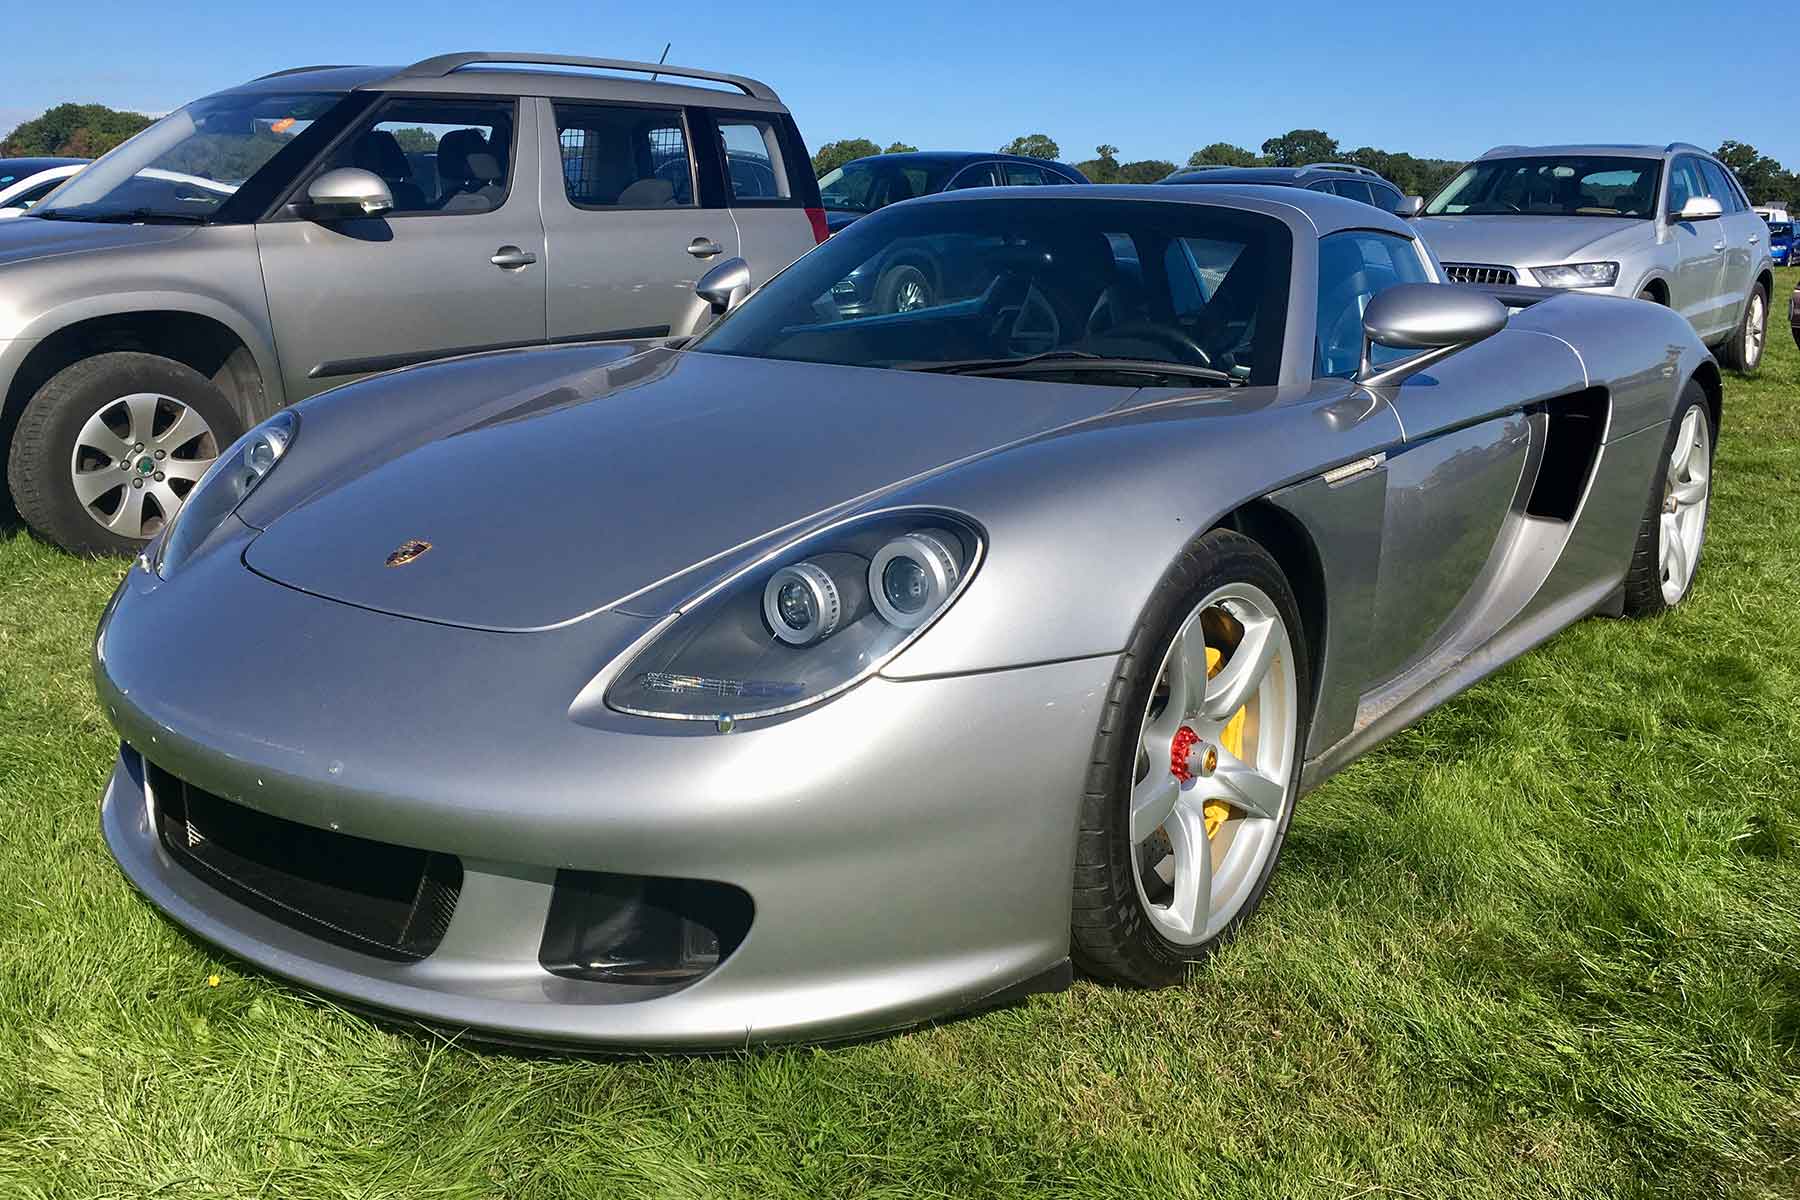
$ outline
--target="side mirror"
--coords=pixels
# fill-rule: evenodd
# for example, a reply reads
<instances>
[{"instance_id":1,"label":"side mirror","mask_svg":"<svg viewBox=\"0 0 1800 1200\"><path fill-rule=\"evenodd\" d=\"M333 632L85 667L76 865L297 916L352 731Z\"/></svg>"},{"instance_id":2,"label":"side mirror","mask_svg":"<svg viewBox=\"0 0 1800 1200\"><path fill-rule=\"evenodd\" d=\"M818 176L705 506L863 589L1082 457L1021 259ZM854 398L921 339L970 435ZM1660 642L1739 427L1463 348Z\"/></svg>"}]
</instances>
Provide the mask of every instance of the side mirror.
<instances>
[{"instance_id":1,"label":"side mirror","mask_svg":"<svg viewBox=\"0 0 1800 1200\"><path fill-rule=\"evenodd\" d=\"M387 184L372 172L358 168L346 167L325 172L310 183L307 189L303 215L316 220L341 220L380 215L394 208L393 196Z\"/></svg>"},{"instance_id":2,"label":"side mirror","mask_svg":"<svg viewBox=\"0 0 1800 1200\"><path fill-rule=\"evenodd\" d=\"M1679 222L1695 222L1721 218L1724 212L1719 201L1710 197L1702 196L1695 196L1689 198L1675 219Z\"/></svg>"},{"instance_id":3,"label":"side mirror","mask_svg":"<svg viewBox=\"0 0 1800 1200\"><path fill-rule=\"evenodd\" d=\"M1404 219L1411 219L1420 215L1423 211L1425 202L1423 197L1418 195L1408 195L1403 198L1394 214Z\"/></svg>"},{"instance_id":4,"label":"side mirror","mask_svg":"<svg viewBox=\"0 0 1800 1200\"><path fill-rule=\"evenodd\" d=\"M695 293L708 303L715 315L723 315L742 301L751 284L751 272L748 263L740 257L733 257L713 266L697 281Z\"/></svg>"},{"instance_id":5,"label":"side mirror","mask_svg":"<svg viewBox=\"0 0 1800 1200\"><path fill-rule=\"evenodd\" d=\"M1358 381L1366 384L1392 382L1459 349L1497 334L1508 324L1508 309L1492 296L1478 290L1443 284L1404 284L1388 288L1370 301L1363 315L1364 347ZM1377 368L1371 360L1374 345L1388 348L1429 352L1385 368Z\"/></svg>"}]
</instances>

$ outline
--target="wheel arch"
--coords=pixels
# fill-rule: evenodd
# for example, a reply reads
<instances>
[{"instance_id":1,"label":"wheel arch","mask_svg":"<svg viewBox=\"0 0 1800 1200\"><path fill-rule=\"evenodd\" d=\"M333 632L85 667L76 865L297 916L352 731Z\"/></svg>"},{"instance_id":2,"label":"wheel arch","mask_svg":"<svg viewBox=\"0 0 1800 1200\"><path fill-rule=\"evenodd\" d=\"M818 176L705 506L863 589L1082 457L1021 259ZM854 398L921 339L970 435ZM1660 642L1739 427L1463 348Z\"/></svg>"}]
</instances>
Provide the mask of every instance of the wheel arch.
<instances>
[{"instance_id":1,"label":"wheel arch","mask_svg":"<svg viewBox=\"0 0 1800 1200\"><path fill-rule=\"evenodd\" d=\"M1307 659L1311 666L1311 691L1308 711L1317 712L1323 671L1321 667L1327 634L1327 584L1322 558L1312 535L1299 518L1262 497L1246 503L1221 517L1214 527L1224 527L1252 539L1274 558L1288 581L1298 604Z\"/></svg>"},{"instance_id":2,"label":"wheel arch","mask_svg":"<svg viewBox=\"0 0 1800 1200\"><path fill-rule=\"evenodd\" d=\"M1713 427L1715 433L1720 429L1722 420L1722 377L1718 364L1710 358L1706 358L1698 364L1691 378L1701 386L1706 396Z\"/></svg>"},{"instance_id":3,"label":"wheel arch","mask_svg":"<svg viewBox=\"0 0 1800 1200\"><path fill-rule=\"evenodd\" d=\"M1670 302L1670 293L1667 279L1659 273L1653 273L1640 283L1638 290L1640 294L1647 291L1653 294L1657 303L1667 306Z\"/></svg>"}]
</instances>

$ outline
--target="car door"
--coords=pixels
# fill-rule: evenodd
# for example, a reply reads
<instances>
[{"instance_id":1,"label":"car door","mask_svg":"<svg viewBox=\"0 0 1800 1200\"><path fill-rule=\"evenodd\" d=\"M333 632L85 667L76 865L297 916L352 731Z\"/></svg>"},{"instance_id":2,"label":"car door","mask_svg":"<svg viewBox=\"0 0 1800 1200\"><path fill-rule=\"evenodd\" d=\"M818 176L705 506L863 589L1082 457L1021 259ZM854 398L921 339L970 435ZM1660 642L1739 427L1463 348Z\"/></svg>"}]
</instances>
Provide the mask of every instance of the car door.
<instances>
[{"instance_id":1,"label":"car door","mask_svg":"<svg viewBox=\"0 0 1800 1200\"><path fill-rule=\"evenodd\" d=\"M1710 195L1697 158L1691 155L1678 155L1671 164L1665 204L1665 229L1677 252L1670 288L1670 306L1687 318L1704 339L1723 334L1720 295L1724 284L1726 235L1722 220L1681 221L1678 215L1691 197Z\"/></svg>"},{"instance_id":2,"label":"car door","mask_svg":"<svg viewBox=\"0 0 1800 1200\"><path fill-rule=\"evenodd\" d=\"M785 113L711 110L703 114L713 130L711 141L714 162L722 173L723 196L740 235L740 255L750 265L753 285L765 283L824 238L823 212L814 208L820 225L815 226L807 208L818 204L816 183L797 131Z\"/></svg>"},{"instance_id":3,"label":"car door","mask_svg":"<svg viewBox=\"0 0 1800 1200\"><path fill-rule=\"evenodd\" d=\"M378 103L303 175L288 200L300 200L312 178L341 166L368 169L386 180L394 199L394 209L375 217L324 222L307 219L285 207L255 228L266 292L287 396L292 401L355 376L481 349L539 344L545 339L544 231L539 217L534 107L507 97L390 96Z\"/></svg>"},{"instance_id":4,"label":"car door","mask_svg":"<svg viewBox=\"0 0 1800 1200\"><path fill-rule=\"evenodd\" d=\"M1720 301L1720 318L1727 328L1735 330L1744 303L1748 298L1763 251L1762 238L1768 231L1766 225L1750 208L1733 185L1722 166L1712 159L1698 159L1710 195L1720 202L1723 213L1719 223L1725 244Z\"/></svg>"},{"instance_id":5,"label":"car door","mask_svg":"<svg viewBox=\"0 0 1800 1200\"><path fill-rule=\"evenodd\" d=\"M693 292L698 279L713 265L740 255L738 227L717 195L708 205L694 167L695 135L686 112L681 107L539 99L543 222L550 251L547 273L547 331L552 342L690 333L710 321L710 310Z\"/></svg>"}]
</instances>

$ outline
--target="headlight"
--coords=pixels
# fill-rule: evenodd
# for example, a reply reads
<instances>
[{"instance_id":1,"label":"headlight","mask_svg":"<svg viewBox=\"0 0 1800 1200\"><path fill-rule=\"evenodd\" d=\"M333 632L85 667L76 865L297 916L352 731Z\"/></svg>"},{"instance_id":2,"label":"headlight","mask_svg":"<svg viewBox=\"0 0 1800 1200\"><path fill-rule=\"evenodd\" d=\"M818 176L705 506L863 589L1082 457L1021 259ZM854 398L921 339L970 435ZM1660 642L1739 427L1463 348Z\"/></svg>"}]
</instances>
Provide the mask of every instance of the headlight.
<instances>
[{"instance_id":1,"label":"headlight","mask_svg":"<svg viewBox=\"0 0 1800 1200\"><path fill-rule=\"evenodd\" d=\"M910 510L858 518L810 536L734 576L683 610L621 670L605 696L610 708L638 715L689 720L732 720L775 715L824 700L872 675L948 608L967 585L984 551L980 532L967 520L944 512Z\"/></svg>"},{"instance_id":2,"label":"headlight","mask_svg":"<svg viewBox=\"0 0 1800 1200\"><path fill-rule=\"evenodd\" d=\"M1619 269L1618 262L1591 262L1529 268L1540 284L1547 287L1578 288L1611 287L1617 280Z\"/></svg>"},{"instance_id":3,"label":"headlight","mask_svg":"<svg viewBox=\"0 0 1800 1200\"><path fill-rule=\"evenodd\" d=\"M249 431L214 462L187 496L157 547L154 569L165 577L185 563L195 549L230 516L277 465L297 434L298 417L286 409Z\"/></svg>"}]
</instances>

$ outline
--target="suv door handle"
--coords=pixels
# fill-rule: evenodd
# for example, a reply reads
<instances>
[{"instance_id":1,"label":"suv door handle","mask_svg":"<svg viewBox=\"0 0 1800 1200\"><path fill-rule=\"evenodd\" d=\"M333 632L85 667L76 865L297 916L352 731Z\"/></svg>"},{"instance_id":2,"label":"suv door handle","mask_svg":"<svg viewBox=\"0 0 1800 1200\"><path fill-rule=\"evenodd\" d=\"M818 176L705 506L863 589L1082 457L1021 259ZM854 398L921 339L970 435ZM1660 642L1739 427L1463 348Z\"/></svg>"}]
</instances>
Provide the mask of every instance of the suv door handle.
<instances>
[{"instance_id":1,"label":"suv door handle","mask_svg":"<svg viewBox=\"0 0 1800 1200\"><path fill-rule=\"evenodd\" d=\"M687 252L694 257L703 259L712 257L722 253L722 247L718 242L703 236L696 236L687 247Z\"/></svg>"},{"instance_id":2,"label":"suv door handle","mask_svg":"<svg viewBox=\"0 0 1800 1200\"><path fill-rule=\"evenodd\" d=\"M1760 236L1756 234L1751 234L1748 239L1748 244L1753 245L1759 244Z\"/></svg>"},{"instance_id":3,"label":"suv door handle","mask_svg":"<svg viewBox=\"0 0 1800 1200\"><path fill-rule=\"evenodd\" d=\"M1722 240L1713 245L1712 249L1715 251L1723 251L1726 247L1726 242Z\"/></svg>"},{"instance_id":4,"label":"suv door handle","mask_svg":"<svg viewBox=\"0 0 1800 1200\"><path fill-rule=\"evenodd\" d=\"M537 257L534 253L522 250L516 245L503 245L491 256L490 261L495 265L504 269L520 268L537 262Z\"/></svg>"}]
</instances>

